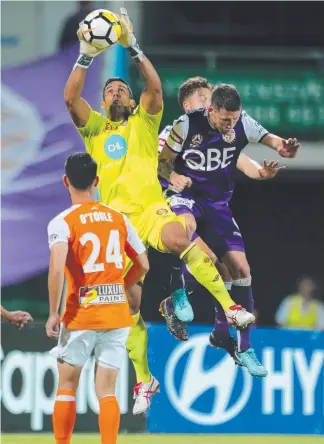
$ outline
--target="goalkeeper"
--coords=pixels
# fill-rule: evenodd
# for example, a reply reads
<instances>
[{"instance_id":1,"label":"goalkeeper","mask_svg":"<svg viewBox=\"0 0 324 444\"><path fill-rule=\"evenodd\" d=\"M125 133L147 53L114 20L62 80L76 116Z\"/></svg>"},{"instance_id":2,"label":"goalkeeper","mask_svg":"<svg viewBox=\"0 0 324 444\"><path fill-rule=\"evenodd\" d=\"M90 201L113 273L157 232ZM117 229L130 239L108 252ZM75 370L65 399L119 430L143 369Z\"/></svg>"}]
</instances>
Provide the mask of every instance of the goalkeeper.
<instances>
[{"instance_id":1,"label":"goalkeeper","mask_svg":"<svg viewBox=\"0 0 324 444\"><path fill-rule=\"evenodd\" d=\"M243 327L254 322L254 316L236 304L230 297L218 272L210 258L190 240L186 233L184 219L171 211L163 195L157 176L158 153L156 148L158 144L158 133L163 111L162 89L160 79L156 71L137 43L132 29L132 25L125 9L121 7L121 16L122 34L118 42L127 49L134 61L145 85L137 108L129 85L122 78L112 78L107 80L103 89L102 107L105 111L106 117L93 110L81 96L87 72L94 58L102 52L85 41L79 29L80 54L66 85L64 93L66 105L74 123L84 141L87 152L96 160L100 177L99 188L100 197L102 202L122 212L128 217L146 246L151 246L159 251L176 254L184 261L192 274L221 304L229 321L238 326ZM127 344L130 358L134 363L138 384L134 387L135 402L133 414L144 413L150 407L151 397L159 390L159 383L149 372L147 357L147 331L139 312L141 293L141 287L137 285L134 293L129 295L132 312L137 325L132 328Z\"/></svg>"}]
</instances>

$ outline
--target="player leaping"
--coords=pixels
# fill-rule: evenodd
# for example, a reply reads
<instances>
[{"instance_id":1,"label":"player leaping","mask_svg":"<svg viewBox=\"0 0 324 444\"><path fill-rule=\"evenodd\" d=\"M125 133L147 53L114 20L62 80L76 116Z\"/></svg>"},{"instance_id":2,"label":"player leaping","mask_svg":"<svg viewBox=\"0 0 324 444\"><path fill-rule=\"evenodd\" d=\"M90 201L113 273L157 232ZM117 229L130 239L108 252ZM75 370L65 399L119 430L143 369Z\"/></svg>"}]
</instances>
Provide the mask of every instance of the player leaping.
<instances>
[{"instance_id":1,"label":"player leaping","mask_svg":"<svg viewBox=\"0 0 324 444\"><path fill-rule=\"evenodd\" d=\"M190 225L194 227L198 224L198 232L211 249L227 266L233 280L231 294L234 300L252 311L253 305L250 270L246 257L241 234L228 205L233 193L235 168L241 152L248 142L259 142L274 149L283 157L295 157L299 144L295 138L286 140L271 134L245 112L242 109L239 93L233 85L221 84L214 88L211 100L211 106L181 116L175 123L164 145L159 161L159 174L174 185L184 189L170 198L171 209L178 215L185 214ZM250 343L249 328L239 333L239 358L249 371L258 376L265 376L266 372L259 364ZM230 339L226 318L220 309L216 316L216 330L210 339L213 343L220 334L224 340ZM182 293L181 305L176 312L185 311L189 303ZM178 299L173 297L173 301L176 306ZM166 307L166 303L162 302L162 307Z\"/></svg>"},{"instance_id":2,"label":"player leaping","mask_svg":"<svg viewBox=\"0 0 324 444\"><path fill-rule=\"evenodd\" d=\"M128 49L145 83L139 104L136 108L130 87L123 79L117 78L108 79L104 87L102 106L105 110L106 116L94 111L81 97L87 71L93 59L101 52L85 42L79 32L80 44L80 55L66 85L65 92L65 100L73 121L85 143L86 149L98 162L100 179L99 190L101 200L127 215L136 229L145 245L149 245L160 251L173 253L181 257L197 280L220 302L228 318L235 324L243 327L255 321L254 316L240 306L236 305L229 295L219 274L211 260L188 237L185 228L184 218L176 215L171 211L163 195L157 176L158 152L158 131L162 116L163 102L160 78L152 65L137 44L126 10L122 8L121 13L122 34L119 43ZM131 331L127 344L129 355L135 367L138 383L135 387L135 397L134 414L144 413L150 405L150 399L159 386L158 381L150 374L147 359L147 334L145 325L139 313L141 289L139 285L130 295L133 316L137 324Z\"/></svg>"},{"instance_id":3,"label":"player leaping","mask_svg":"<svg viewBox=\"0 0 324 444\"><path fill-rule=\"evenodd\" d=\"M161 309L167 321L168 328L177 339L184 340L188 340L188 331L185 322L179 322L179 317L181 321L191 322L193 315L192 309L188 304L185 286L184 274L186 274L186 270L181 260L174 256L172 261L168 261L170 268L170 277L169 290L176 309L176 311L168 297L161 305ZM183 111L189 113L195 110L205 108L210 105L212 90L212 86L205 77L194 77L188 79L180 85L178 93L178 102ZM283 166L278 166L278 162L273 161L269 162L264 161L262 166L243 152L241 152L237 161L236 167L249 178L259 180L274 178L281 171L286 168ZM186 226L187 232L192 239L206 252L216 265L224 281L226 287L230 292L232 284L232 278L229 271L225 264L218 260L216 256L198 235L201 227L199 226L197 231L197 224L191 212L186 212L182 215L186 218ZM179 175L174 172L170 176L170 182L159 175L160 182L167 196L172 196L177 192L181 192L186 186L191 184L191 178ZM234 357L236 343L225 335L219 334L217 337L217 345L226 349ZM168 125L160 134L159 139L159 152L161 152L172 130L172 125ZM216 302L216 318L219 323L221 316L223 324L222 308ZM226 319L224 328L228 329ZM215 339L215 330L213 336Z\"/></svg>"}]
</instances>

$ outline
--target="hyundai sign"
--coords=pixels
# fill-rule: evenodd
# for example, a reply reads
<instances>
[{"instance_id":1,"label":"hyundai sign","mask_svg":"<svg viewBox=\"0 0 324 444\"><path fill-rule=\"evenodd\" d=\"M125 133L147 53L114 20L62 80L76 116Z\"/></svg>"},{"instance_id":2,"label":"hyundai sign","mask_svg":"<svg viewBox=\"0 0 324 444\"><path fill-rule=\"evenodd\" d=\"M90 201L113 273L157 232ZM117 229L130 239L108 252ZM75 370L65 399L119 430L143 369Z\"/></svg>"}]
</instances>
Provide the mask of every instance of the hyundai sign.
<instances>
[{"instance_id":1,"label":"hyundai sign","mask_svg":"<svg viewBox=\"0 0 324 444\"><path fill-rule=\"evenodd\" d=\"M324 333L280 330L281 329L255 329L252 333L253 345L259 358L269 373L267 377L260 379L251 377L246 369L236 366L231 357L220 350L216 350L209 345L209 328L194 326L190 329L190 341L179 343L167 332L165 326L151 325L149 330L150 360L151 371L161 384L161 394L155 398L148 419L148 431L164 433L253 433L324 434Z\"/></svg>"}]
</instances>

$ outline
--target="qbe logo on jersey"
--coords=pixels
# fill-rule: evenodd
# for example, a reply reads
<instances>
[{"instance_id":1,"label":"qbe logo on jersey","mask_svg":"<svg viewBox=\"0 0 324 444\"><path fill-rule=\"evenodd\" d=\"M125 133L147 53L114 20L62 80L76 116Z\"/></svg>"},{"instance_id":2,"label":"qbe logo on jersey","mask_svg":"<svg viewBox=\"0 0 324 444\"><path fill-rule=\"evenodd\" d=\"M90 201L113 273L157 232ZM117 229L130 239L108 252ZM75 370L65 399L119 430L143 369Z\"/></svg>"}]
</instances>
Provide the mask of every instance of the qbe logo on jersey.
<instances>
[{"instance_id":1,"label":"qbe logo on jersey","mask_svg":"<svg viewBox=\"0 0 324 444\"><path fill-rule=\"evenodd\" d=\"M104 144L104 148L106 155L112 159L117 160L121 159L126 153L127 149L127 145L126 141L122 136L118 135L111 135L105 140Z\"/></svg>"},{"instance_id":2,"label":"qbe logo on jersey","mask_svg":"<svg viewBox=\"0 0 324 444\"><path fill-rule=\"evenodd\" d=\"M151 326L150 333L151 354L150 359L151 371L161 383L161 393L152 404L148 420L148 431L164 433L255 433L324 434L324 333L300 332L271 329L253 329L252 334L253 345L260 360L270 373L266 378L253 378L246 370L235 365L231 357L223 351L217 350L209 345L209 332L206 327L192 326L189 331L190 339L184 343L176 343L161 327Z\"/></svg>"}]
</instances>

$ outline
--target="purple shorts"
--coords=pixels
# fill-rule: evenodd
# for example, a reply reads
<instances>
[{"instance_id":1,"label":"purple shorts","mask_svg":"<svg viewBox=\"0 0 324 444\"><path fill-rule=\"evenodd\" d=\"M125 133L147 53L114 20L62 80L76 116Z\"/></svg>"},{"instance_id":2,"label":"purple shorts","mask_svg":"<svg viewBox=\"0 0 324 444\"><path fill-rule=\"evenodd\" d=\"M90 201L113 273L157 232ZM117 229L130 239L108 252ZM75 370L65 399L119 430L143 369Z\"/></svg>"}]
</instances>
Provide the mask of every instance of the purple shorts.
<instances>
[{"instance_id":1,"label":"purple shorts","mask_svg":"<svg viewBox=\"0 0 324 444\"><path fill-rule=\"evenodd\" d=\"M221 259L227 251L240 251L245 252L244 244L240 230L233 217L231 209L226 202L220 203L215 203L199 197L195 197L182 193L178 193L170 197L169 204L173 212L179 215L186 213L191 213L195 218L197 225L197 233L216 255Z\"/></svg>"}]
</instances>

